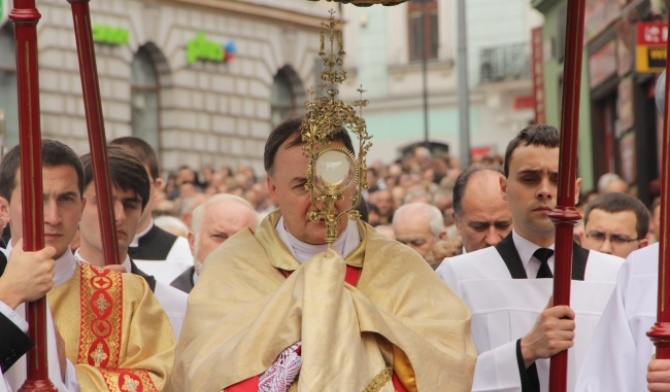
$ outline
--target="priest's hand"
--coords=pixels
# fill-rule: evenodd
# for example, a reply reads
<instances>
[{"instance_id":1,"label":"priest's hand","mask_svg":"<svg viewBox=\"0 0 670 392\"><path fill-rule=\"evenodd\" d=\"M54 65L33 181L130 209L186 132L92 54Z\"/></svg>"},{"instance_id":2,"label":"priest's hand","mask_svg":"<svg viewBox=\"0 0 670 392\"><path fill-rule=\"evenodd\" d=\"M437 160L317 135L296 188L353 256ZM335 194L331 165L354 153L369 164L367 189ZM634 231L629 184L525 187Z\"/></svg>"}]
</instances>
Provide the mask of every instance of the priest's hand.
<instances>
[{"instance_id":1,"label":"priest's hand","mask_svg":"<svg viewBox=\"0 0 670 392\"><path fill-rule=\"evenodd\" d=\"M554 355L573 346L575 323L575 314L569 306L553 306L553 300L551 297L549 302L543 311L538 317L535 324L529 333L521 339L521 351L526 367L531 366L537 359L544 358L549 358Z\"/></svg>"},{"instance_id":2,"label":"priest's hand","mask_svg":"<svg viewBox=\"0 0 670 392\"><path fill-rule=\"evenodd\" d=\"M670 391L670 359L656 359L654 355L648 366L647 376L648 388L650 392L655 392Z\"/></svg>"},{"instance_id":3,"label":"priest's hand","mask_svg":"<svg viewBox=\"0 0 670 392\"><path fill-rule=\"evenodd\" d=\"M48 245L44 249L34 252L25 252L23 249L23 241L19 240L13 249L9 258L5 272L0 278L0 300L13 309L16 309L21 303L34 301L43 297L54 285L54 275L55 261L53 258L56 253L56 249Z\"/></svg>"}]
</instances>

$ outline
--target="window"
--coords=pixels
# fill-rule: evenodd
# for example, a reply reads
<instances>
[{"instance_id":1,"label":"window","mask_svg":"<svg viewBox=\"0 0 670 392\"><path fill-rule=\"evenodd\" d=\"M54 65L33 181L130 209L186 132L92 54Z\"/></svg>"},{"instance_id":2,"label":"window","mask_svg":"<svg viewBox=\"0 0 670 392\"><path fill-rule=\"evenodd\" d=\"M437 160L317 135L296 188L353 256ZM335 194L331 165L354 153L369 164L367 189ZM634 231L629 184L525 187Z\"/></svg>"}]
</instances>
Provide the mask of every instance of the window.
<instances>
[{"instance_id":1,"label":"window","mask_svg":"<svg viewBox=\"0 0 670 392\"><path fill-rule=\"evenodd\" d=\"M293 92L292 85L289 74L285 68L281 68L275 76L274 79L271 91L271 126L273 129L296 111L297 107L296 98Z\"/></svg>"},{"instance_id":2,"label":"window","mask_svg":"<svg viewBox=\"0 0 670 392\"><path fill-rule=\"evenodd\" d=\"M135 55L132 62L131 89L131 103L132 109L131 120L131 124L133 136L139 137L151 145L155 151L159 152L159 139L158 135L159 127L159 85L155 65L147 48L143 45Z\"/></svg>"},{"instance_id":3,"label":"window","mask_svg":"<svg viewBox=\"0 0 670 392\"><path fill-rule=\"evenodd\" d=\"M0 29L0 70L0 111L3 111L0 115L0 146L4 149L18 145L18 108L15 47L13 30L10 23L4 26L6 27Z\"/></svg>"},{"instance_id":4,"label":"window","mask_svg":"<svg viewBox=\"0 0 670 392\"><path fill-rule=\"evenodd\" d=\"M410 61L422 60L424 55L426 59L436 59L438 54L438 25L437 0L413 0L408 3L409 44L409 51Z\"/></svg>"}]
</instances>

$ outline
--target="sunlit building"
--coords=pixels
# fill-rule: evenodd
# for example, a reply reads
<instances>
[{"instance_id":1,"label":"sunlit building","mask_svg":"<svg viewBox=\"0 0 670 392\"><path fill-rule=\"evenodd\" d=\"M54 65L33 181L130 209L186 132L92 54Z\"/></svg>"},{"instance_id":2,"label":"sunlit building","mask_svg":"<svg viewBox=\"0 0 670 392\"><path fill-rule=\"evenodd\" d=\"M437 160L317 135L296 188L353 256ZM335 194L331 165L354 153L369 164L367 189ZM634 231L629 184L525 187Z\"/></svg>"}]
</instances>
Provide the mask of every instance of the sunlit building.
<instances>
[{"instance_id":1,"label":"sunlit building","mask_svg":"<svg viewBox=\"0 0 670 392\"><path fill-rule=\"evenodd\" d=\"M351 74L343 91L350 101L357 98L356 88L362 84L370 103L364 112L375 145L370 154L370 160L390 161L397 158L403 147L428 140L436 144L447 145L452 156L459 156L459 118L457 88L458 79L457 16L457 1L453 0L410 1L395 7L345 8L344 13L347 24L345 28L346 64ZM533 121L533 109L530 67L530 48L531 28L541 24L541 18L526 0L497 1L467 0L467 51L470 106L470 151L473 155L496 154L502 155L508 141L521 129ZM424 101L423 56L424 52L426 56L426 85L428 127L424 125Z\"/></svg>"}]
</instances>

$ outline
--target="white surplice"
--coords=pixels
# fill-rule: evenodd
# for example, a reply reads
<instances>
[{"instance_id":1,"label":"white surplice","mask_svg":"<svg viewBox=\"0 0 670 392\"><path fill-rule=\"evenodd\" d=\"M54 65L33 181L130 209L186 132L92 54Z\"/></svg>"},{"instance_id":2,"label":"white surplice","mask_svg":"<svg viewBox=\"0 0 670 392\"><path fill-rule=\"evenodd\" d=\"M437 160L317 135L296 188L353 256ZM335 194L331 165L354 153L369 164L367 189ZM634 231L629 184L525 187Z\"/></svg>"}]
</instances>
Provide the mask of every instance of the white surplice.
<instances>
[{"instance_id":1,"label":"white surplice","mask_svg":"<svg viewBox=\"0 0 670 392\"><path fill-rule=\"evenodd\" d=\"M517 363L516 342L532 329L538 316L546 306L553 289L553 279L513 279L505 263L494 246L480 250L446 259L436 271L456 294L464 300L472 312L472 331L478 355L472 391L521 391L521 381ZM590 250L586 266L584 281L572 281L571 308L576 312L576 330L575 345L568 353L568 390L572 390L588 344L614 286L617 272L624 259ZM536 360L541 391L548 391L549 359ZM521 254L532 254L533 250L517 251ZM553 257L549 264L553 268Z\"/></svg>"},{"instance_id":2,"label":"white surplice","mask_svg":"<svg viewBox=\"0 0 670 392\"><path fill-rule=\"evenodd\" d=\"M604 312L587 352L577 384L576 391L593 391L622 392L647 391L646 377L648 364L655 350L653 344L646 335L656 321L657 311L658 261L659 244L654 244L631 253L621 269L614 292Z\"/></svg>"}]
</instances>

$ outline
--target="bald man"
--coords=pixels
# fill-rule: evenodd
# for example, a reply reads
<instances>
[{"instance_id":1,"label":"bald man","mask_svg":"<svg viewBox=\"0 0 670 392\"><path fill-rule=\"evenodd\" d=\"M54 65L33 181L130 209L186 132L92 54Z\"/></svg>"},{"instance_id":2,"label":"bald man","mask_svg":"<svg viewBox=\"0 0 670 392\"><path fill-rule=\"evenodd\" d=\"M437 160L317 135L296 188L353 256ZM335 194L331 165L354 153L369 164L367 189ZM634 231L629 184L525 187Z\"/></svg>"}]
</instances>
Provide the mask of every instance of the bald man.
<instances>
[{"instance_id":1,"label":"bald man","mask_svg":"<svg viewBox=\"0 0 670 392\"><path fill-rule=\"evenodd\" d=\"M479 166L471 166L460 174L455 183L453 193L453 205L454 209L453 216L456 227L462 238L464 251L469 252L496 245L511 232L513 220L511 212L507 201L503 199L499 180L504 176L499 168L487 168Z\"/></svg>"},{"instance_id":2,"label":"bald man","mask_svg":"<svg viewBox=\"0 0 670 392\"><path fill-rule=\"evenodd\" d=\"M598 190L600 194L611 193L628 193L628 183L615 173L606 173L599 177L598 184Z\"/></svg>"},{"instance_id":3,"label":"bald man","mask_svg":"<svg viewBox=\"0 0 670 392\"><path fill-rule=\"evenodd\" d=\"M418 252L426 261L431 267L436 268L442 259L435 258L434 247L437 242L446 238L446 230L443 223L443 218L439 209L432 205L420 202L406 204L397 209L394 215L392 224L396 240L410 247Z\"/></svg>"},{"instance_id":4,"label":"bald man","mask_svg":"<svg viewBox=\"0 0 670 392\"><path fill-rule=\"evenodd\" d=\"M198 280L198 275L207 256L223 242L245 228L255 231L258 225L258 215L250 203L238 196L230 194L217 194L209 198L193 211L191 229L188 234L188 241L194 257L194 266L188 269L174 280L171 285L189 294Z\"/></svg>"}]
</instances>

